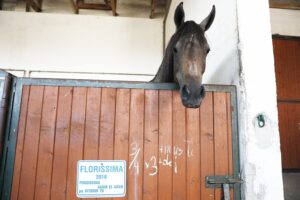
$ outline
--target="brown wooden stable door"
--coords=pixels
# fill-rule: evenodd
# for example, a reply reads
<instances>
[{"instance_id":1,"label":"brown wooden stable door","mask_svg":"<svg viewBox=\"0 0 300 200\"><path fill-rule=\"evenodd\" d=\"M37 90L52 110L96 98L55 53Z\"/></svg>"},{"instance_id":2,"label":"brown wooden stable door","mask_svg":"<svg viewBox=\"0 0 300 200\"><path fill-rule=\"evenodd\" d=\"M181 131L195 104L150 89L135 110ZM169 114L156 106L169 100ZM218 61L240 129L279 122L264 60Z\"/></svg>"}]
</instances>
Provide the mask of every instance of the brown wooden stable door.
<instances>
[{"instance_id":1,"label":"brown wooden stable door","mask_svg":"<svg viewBox=\"0 0 300 200\"><path fill-rule=\"evenodd\" d=\"M222 194L221 189L209 189L205 187L205 176L214 174L221 175L233 174L232 158L231 111L230 93L220 92L208 92L200 109L187 109L182 106L178 91L164 90L126 89L104 88L69 87L37 86L24 86L23 91L17 141L17 149L15 159L11 199L40 200L63 200L76 199L76 162L82 159L125 160L127 164L127 192L126 197L117 199L153 200L157 199L164 200L172 199L177 200L220 200Z\"/></svg>"},{"instance_id":2,"label":"brown wooden stable door","mask_svg":"<svg viewBox=\"0 0 300 200\"><path fill-rule=\"evenodd\" d=\"M277 89L278 112L279 114L279 126L280 132L281 146L283 169L300 169L300 38L279 38L273 37L273 43L275 62Z\"/></svg>"}]
</instances>

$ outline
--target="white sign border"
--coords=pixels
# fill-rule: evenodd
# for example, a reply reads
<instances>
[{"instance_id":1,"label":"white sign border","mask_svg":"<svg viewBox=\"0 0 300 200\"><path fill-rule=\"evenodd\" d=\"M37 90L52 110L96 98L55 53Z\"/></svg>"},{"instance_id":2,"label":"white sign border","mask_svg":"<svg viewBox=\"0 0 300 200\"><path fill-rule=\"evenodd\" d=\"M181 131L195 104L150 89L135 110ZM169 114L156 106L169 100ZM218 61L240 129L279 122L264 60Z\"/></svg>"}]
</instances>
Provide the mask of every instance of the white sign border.
<instances>
[{"instance_id":1,"label":"white sign border","mask_svg":"<svg viewBox=\"0 0 300 200\"><path fill-rule=\"evenodd\" d=\"M78 160L77 163L77 169L76 186L76 196L79 198L104 198L121 197L125 197L126 195L127 188L126 181L127 183L126 178L127 178L126 175L127 174L126 161L124 160ZM120 194L107 194L100 196L97 194L93 195L93 194L88 195L84 195L84 196L78 194L78 186L79 164L81 162L123 162L125 167L124 180L124 193Z\"/></svg>"}]
</instances>

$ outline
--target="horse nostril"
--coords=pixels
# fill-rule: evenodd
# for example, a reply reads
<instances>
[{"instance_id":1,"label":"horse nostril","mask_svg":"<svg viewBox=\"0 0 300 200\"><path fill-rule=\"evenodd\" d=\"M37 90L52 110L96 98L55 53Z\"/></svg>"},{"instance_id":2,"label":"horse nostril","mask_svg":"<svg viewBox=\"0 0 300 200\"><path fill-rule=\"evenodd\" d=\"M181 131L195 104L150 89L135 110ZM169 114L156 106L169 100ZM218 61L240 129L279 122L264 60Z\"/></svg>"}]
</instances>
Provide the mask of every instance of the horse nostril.
<instances>
[{"instance_id":1,"label":"horse nostril","mask_svg":"<svg viewBox=\"0 0 300 200\"><path fill-rule=\"evenodd\" d=\"M200 86L200 97L204 97L205 93L205 89L204 86Z\"/></svg>"},{"instance_id":2,"label":"horse nostril","mask_svg":"<svg viewBox=\"0 0 300 200\"><path fill-rule=\"evenodd\" d=\"M182 95L185 99L189 99L188 98L190 94L190 91L186 85L185 84L182 88Z\"/></svg>"}]
</instances>

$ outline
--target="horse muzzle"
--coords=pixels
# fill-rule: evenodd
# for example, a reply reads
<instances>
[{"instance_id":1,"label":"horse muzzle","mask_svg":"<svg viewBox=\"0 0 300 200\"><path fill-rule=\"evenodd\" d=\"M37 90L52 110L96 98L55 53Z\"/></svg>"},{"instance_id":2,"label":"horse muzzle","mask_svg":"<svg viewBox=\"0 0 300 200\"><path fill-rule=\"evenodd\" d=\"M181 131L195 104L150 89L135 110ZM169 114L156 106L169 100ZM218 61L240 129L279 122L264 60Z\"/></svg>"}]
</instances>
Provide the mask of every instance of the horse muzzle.
<instances>
[{"instance_id":1,"label":"horse muzzle","mask_svg":"<svg viewBox=\"0 0 300 200\"><path fill-rule=\"evenodd\" d=\"M199 87L190 86L186 85L182 85L184 86L180 87L180 93L182 102L185 107L190 108L199 108L205 95L205 89L203 85L202 85Z\"/></svg>"}]
</instances>

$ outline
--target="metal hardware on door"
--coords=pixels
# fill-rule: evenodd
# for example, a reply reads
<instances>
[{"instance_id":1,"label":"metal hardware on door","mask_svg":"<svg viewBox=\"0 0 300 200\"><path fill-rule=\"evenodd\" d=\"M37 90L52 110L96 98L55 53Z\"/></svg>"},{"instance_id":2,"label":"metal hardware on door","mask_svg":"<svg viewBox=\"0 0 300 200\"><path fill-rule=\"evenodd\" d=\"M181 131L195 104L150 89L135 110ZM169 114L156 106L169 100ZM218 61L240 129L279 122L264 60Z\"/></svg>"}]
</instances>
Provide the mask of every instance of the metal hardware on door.
<instances>
[{"instance_id":1,"label":"metal hardware on door","mask_svg":"<svg viewBox=\"0 0 300 200\"><path fill-rule=\"evenodd\" d=\"M230 200L230 190L229 190L230 188L229 184L224 184L222 185L223 191L223 195L222 200Z\"/></svg>"},{"instance_id":2,"label":"metal hardware on door","mask_svg":"<svg viewBox=\"0 0 300 200\"><path fill-rule=\"evenodd\" d=\"M223 190L223 196L221 200L230 200L230 188L233 188L236 184L240 184L243 182L240 178L239 176L207 176L206 179L206 187L209 188L222 188Z\"/></svg>"},{"instance_id":3,"label":"metal hardware on door","mask_svg":"<svg viewBox=\"0 0 300 200\"><path fill-rule=\"evenodd\" d=\"M260 114L256 117L257 119L257 120L259 128L263 128L265 125L265 120L263 115L261 114Z\"/></svg>"},{"instance_id":4,"label":"metal hardware on door","mask_svg":"<svg viewBox=\"0 0 300 200\"><path fill-rule=\"evenodd\" d=\"M232 185L237 184L241 184L243 182L239 177L227 176L207 176L206 179L206 187L211 188L222 188L224 184Z\"/></svg>"}]
</instances>

